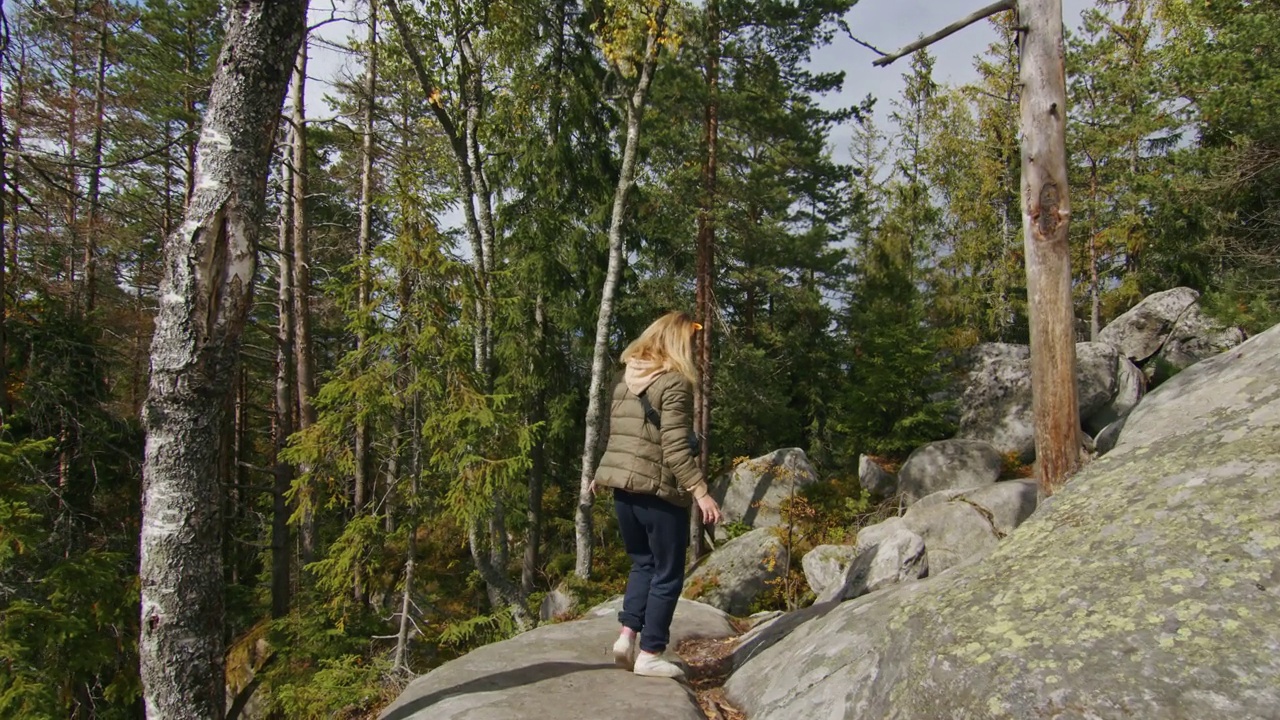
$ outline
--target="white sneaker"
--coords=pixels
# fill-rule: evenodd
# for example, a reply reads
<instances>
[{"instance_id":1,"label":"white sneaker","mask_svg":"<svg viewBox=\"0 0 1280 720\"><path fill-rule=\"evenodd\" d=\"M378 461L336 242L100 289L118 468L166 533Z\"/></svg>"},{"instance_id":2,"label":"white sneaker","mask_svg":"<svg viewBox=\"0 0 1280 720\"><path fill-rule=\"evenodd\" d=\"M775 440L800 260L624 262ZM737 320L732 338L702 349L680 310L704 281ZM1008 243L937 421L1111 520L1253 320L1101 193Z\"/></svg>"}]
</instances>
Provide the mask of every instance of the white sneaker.
<instances>
[{"instance_id":1,"label":"white sneaker","mask_svg":"<svg viewBox=\"0 0 1280 720\"><path fill-rule=\"evenodd\" d=\"M679 679L684 677L684 671L678 666L661 658L661 656L641 651L636 658L634 665L634 674L641 676Z\"/></svg>"},{"instance_id":2,"label":"white sneaker","mask_svg":"<svg viewBox=\"0 0 1280 720\"><path fill-rule=\"evenodd\" d=\"M615 663L618 667L626 670L631 671L635 666L638 649L638 634L628 637L625 635L620 635L613 645L613 652Z\"/></svg>"}]
</instances>

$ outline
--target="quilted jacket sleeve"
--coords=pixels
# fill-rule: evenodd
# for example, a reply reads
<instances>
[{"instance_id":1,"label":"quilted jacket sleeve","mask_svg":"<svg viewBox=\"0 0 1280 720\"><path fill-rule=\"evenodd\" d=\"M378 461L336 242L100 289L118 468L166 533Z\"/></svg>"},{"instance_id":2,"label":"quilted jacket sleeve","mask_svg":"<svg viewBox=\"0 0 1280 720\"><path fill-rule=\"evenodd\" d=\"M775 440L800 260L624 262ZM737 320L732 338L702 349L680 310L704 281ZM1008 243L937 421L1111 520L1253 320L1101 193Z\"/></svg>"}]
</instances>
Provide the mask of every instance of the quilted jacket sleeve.
<instances>
[{"instance_id":1,"label":"quilted jacket sleeve","mask_svg":"<svg viewBox=\"0 0 1280 720\"><path fill-rule=\"evenodd\" d=\"M693 386L687 379L672 372L679 380L666 386L661 399L661 426L663 461L672 472L680 486L698 499L710 494L706 482L688 441L693 434Z\"/></svg>"}]
</instances>

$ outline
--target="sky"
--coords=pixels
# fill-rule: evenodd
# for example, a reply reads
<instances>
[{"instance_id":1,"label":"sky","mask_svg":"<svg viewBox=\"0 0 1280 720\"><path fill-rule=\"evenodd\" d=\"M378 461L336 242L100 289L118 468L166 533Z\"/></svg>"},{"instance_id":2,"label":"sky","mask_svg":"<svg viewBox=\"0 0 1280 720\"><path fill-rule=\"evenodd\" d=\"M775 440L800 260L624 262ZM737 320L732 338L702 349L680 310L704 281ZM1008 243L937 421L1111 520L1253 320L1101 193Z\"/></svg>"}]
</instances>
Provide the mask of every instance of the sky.
<instances>
[{"instance_id":1,"label":"sky","mask_svg":"<svg viewBox=\"0 0 1280 720\"><path fill-rule=\"evenodd\" d=\"M929 34L988 4L991 0L860 0L845 17L854 35L885 52L891 52L925 34ZM875 112L877 125L888 133L892 128L888 118L892 101L902 92L904 74L909 68L909 58L904 58L887 67L878 69L871 64L878 56L840 32L831 44L814 52L810 66L815 71L845 70L846 76L843 92L830 94L821 101L825 107L849 107L869 94L877 98ZM941 84L957 85L977 79L974 60L996 36L988 23L983 21L962 30L929 47L936 59L935 80ZM326 117L331 113L322 100L330 82L346 66L348 71L361 72L358 60L345 57L341 52L314 42L310 51L307 96L308 117ZM364 28L343 20L361 22L365 4L357 0L312 0L309 20L313 26L336 17L339 21L326 23L315 32L322 38L342 44L355 31L363 35ZM850 161L849 144L854 127L848 124L834 128L830 137L833 157L838 162ZM1077 27L1081 13L1093 4L1093 0L1062 0L1067 27ZM448 225L450 218L440 218Z\"/></svg>"}]
</instances>

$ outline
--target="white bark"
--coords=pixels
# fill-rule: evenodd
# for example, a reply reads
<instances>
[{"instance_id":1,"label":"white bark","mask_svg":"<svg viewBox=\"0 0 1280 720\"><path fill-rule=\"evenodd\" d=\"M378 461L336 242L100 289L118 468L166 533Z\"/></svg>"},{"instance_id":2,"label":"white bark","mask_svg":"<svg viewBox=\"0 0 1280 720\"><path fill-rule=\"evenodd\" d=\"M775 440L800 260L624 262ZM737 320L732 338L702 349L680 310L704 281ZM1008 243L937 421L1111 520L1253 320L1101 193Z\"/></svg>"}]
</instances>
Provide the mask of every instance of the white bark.
<instances>
[{"instance_id":1,"label":"white bark","mask_svg":"<svg viewBox=\"0 0 1280 720\"><path fill-rule=\"evenodd\" d=\"M142 503L140 667L147 717L156 720L221 718L225 701L221 500L222 490L216 482L220 429L234 375L240 340L250 306L271 141L295 53L304 31L306 0L245 0L232 8L198 144L195 182L184 222L168 241L152 350L150 391L142 413L146 437Z\"/></svg>"},{"instance_id":2,"label":"white bark","mask_svg":"<svg viewBox=\"0 0 1280 720\"><path fill-rule=\"evenodd\" d=\"M309 184L307 158L308 152L305 110L305 90L308 55L305 37L297 53L292 90L292 166L293 238L294 346L296 361L295 377L297 385L296 400L299 409L297 432L305 431L316 422L317 416L313 403L315 392L314 365L312 349L310 301L309 220L306 204ZM300 529L302 564L309 564L315 560L317 550L314 482L307 478L298 496L301 510ZM303 465L298 468L305 478L309 473L310 467Z\"/></svg>"},{"instance_id":3,"label":"white bark","mask_svg":"<svg viewBox=\"0 0 1280 720\"><path fill-rule=\"evenodd\" d=\"M576 575L584 579L589 577L592 562L591 495L589 489L598 461L605 377L609 370L608 333L622 265L622 231L627 197L634 183L635 168L642 118L660 50L659 38L664 29L668 2L661 2L646 41L645 59L633 92L626 100L626 131L621 168L615 192L608 238L608 262L596 330L581 468L579 502L575 513Z\"/></svg>"}]
</instances>

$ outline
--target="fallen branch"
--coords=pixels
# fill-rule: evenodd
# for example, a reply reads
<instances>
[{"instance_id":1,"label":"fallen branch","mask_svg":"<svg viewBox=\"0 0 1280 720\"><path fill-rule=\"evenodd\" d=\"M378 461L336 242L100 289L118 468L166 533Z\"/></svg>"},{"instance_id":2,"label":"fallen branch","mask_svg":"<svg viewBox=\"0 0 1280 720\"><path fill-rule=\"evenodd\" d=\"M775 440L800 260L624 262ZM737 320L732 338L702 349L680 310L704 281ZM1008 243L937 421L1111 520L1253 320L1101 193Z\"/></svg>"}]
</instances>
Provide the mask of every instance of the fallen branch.
<instances>
[{"instance_id":1,"label":"fallen branch","mask_svg":"<svg viewBox=\"0 0 1280 720\"><path fill-rule=\"evenodd\" d=\"M893 53L887 55L874 61L873 65L877 67L884 67L901 58L933 44L966 27L1001 12L1015 9L1016 5L1015 0L1001 0L964 18L929 36L921 38Z\"/></svg>"}]
</instances>

